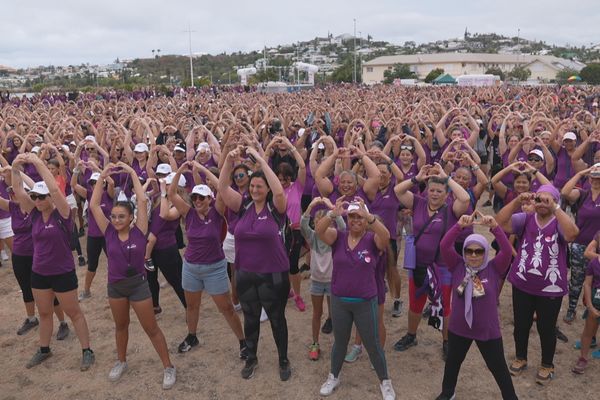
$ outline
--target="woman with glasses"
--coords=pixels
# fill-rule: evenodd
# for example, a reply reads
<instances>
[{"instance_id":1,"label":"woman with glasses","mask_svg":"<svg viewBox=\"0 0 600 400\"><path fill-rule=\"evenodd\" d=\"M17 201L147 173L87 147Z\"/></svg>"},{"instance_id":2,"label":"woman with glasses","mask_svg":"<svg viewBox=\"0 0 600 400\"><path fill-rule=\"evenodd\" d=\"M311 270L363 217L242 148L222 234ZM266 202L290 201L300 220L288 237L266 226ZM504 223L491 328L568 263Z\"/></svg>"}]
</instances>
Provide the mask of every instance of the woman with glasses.
<instances>
[{"instance_id":1,"label":"woman with glasses","mask_svg":"<svg viewBox=\"0 0 600 400\"><path fill-rule=\"evenodd\" d=\"M497 303L502 279L509 267L512 254L512 248L505 235L492 216L480 216L476 222L475 215L462 215L457 223L448 231L440 242L441 254L452 275L452 312L449 323L448 357L445 364L442 392L436 400L449 400L454 398L460 368L473 341L475 341L489 369L501 390L503 399L517 399L509 371L505 359ZM479 234L471 234L465 238L461 251L462 255L455 250L456 241L466 228L472 228L474 224L479 224L490 229L499 244L500 249L492 259L489 255L490 247L486 238Z\"/></svg>"},{"instance_id":2,"label":"woman with glasses","mask_svg":"<svg viewBox=\"0 0 600 400\"><path fill-rule=\"evenodd\" d=\"M541 365L536 376L536 382L542 385L547 384L554 377L554 366L553 362L556 345L556 337L555 328L563 297L567 292L567 243L576 239L579 229L572 219L559 206L560 193L553 185L541 185L535 194L527 192L521 194L500 210L495 219L507 234L515 234L518 240L517 252L508 275L508 280L513 286L514 337L516 350L516 358L509 367L512 376L519 376L527 367L527 353L530 330L536 314L536 324L540 338L542 353ZM533 214L518 211L526 206L534 208Z\"/></svg>"},{"instance_id":3,"label":"woman with glasses","mask_svg":"<svg viewBox=\"0 0 600 400\"><path fill-rule=\"evenodd\" d=\"M82 359L80 367L82 371L88 370L94 362L95 356L90 348L88 327L85 317L80 308L77 296L77 279L73 258L69 244L73 223L70 206L59 189L54 178L42 160L33 154L21 154L14 160L12 171L12 181L15 197L24 212L29 214L32 221L32 238L34 253L31 280L32 291L40 316L40 348L25 367L30 368L40 364L52 355L49 346L53 328L53 321L52 317L54 297L57 297L64 311L72 321L82 348ZM33 165L44 181L36 182L29 194L25 193L20 173L25 163Z\"/></svg>"},{"instance_id":4,"label":"woman with glasses","mask_svg":"<svg viewBox=\"0 0 600 400\"><path fill-rule=\"evenodd\" d=\"M191 205L176 185L172 184L168 188L167 197L161 199L161 219L170 220L183 216L188 240L183 262L182 283L187 304L186 317L188 334L178 348L178 352L186 352L199 344L197 332L202 295L204 291L210 295L218 309L223 315L239 342L239 355L242 360L248 356L240 319L234 310L229 291L229 281L227 273L227 265L221 244L221 239L224 221L225 206L219 195L215 201L213 191L205 184L195 185L191 193ZM174 182L180 182L183 172L195 167L199 169L214 186L218 186L218 179L206 168L197 162L192 161L183 164L172 178ZM161 182L161 193L167 190L165 182ZM168 208L166 204L169 200L173 207Z\"/></svg>"},{"instance_id":5,"label":"woman with glasses","mask_svg":"<svg viewBox=\"0 0 600 400\"><path fill-rule=\"evenodd\" d=\"M105 180L115 167L130 175L137 201L137 206L143 210L147 207L144 191L135 171L125 163L121 162L117 164L109 164L102 172L95 183L90 203L90 210L96 221L99 229L105 236L108 260L108 280L107 291L111 310L115 324L115 336L118 360L109 373L108 379L113 382L118 381L126 371L128 367L126 360L128 337L129 339L130 306L134 310L142 327L145 331L162 361L164 369L163 380L163 389L170 389L176 382L176 370L170 360L166 340L156 321L152 306L151 298L144 267L144 256L148 226L148 218L146 212L138 212L134 223L134 205L129 201L117 201L111 209L110 219L106 217L101 205Z\"/></svg>"}]
</instances>

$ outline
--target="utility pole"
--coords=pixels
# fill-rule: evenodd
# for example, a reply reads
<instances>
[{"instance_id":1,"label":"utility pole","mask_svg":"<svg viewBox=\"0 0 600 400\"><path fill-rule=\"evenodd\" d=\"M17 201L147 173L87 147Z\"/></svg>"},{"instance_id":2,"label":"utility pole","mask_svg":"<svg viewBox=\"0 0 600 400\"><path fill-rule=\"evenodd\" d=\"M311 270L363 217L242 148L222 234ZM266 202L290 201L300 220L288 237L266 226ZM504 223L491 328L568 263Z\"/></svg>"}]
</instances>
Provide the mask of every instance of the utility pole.
<instances>
[{"instance_id":1,"label":"utility pole","mask_svg":"<svg viewBox=\"0 0 600 400\"><path fill-rule=\"evenodd\" d=\"M357 78L357 73L356 69L357 65L357 61L356 54L357 56L356 49L356 20L355 18L353 19L354 25L353 44L354 49L353 62L353 83L356 84Z\"/></svg>"},{"instance_id":2,"label":"utility pole","mask_svg":"<svg viewBox=\"0 0 600 400\"><path fill-rule=\"evenodd\" d=\"M519 62L520 50L519 44L520 40L520 28L518 28L517 43L517 66L519 66Z\"/></svg>"},{"instance_id":3,"label":"utility pole","mask_svg":"<svg viewBox=\"0 0 600 400\"><path fill-rule=\"evenodd\" d=\"M191 87L194 87L193 74L193 63L191 35L192 32L197 32L191 30L189 22L188 23L188 30L183 32L187 32L189 36L189 53L190 67L190 71Z\"/></svg>"}]
</instances>

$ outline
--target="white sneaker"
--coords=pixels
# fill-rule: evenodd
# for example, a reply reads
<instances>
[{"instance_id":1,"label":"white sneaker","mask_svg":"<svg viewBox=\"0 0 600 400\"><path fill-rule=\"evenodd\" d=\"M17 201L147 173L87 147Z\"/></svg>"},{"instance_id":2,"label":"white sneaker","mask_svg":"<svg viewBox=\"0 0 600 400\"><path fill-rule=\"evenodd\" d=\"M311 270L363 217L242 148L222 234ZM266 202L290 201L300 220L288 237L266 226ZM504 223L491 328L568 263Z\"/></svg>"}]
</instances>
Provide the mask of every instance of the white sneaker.
<instances>
[{"instance_id":1,"label":"white sneaker","mask_svg":"<svg viewBox=\"0 0 600 400\"><path fill-rule=\"evenodd\" d=\"M262 308L261 311L260 322L264 322L268 320L269 319L264 308Z\"/></svg>"},{"instance_id":2,"label":"white sneaker","mask_svg":"<svg viewBox=\"0 0 600 400\"><path fill-rule=\"evenodd\" d=\"M5 250L1 250L1 257L2 261L8 261L9 259L9 257Z\"/></svg>"},{"instance_id":3,"label":"white sneaker","mask_svg":"<svg viewBox=\"0 0 600 400\"><path fill-rule=\"evenodd\" d=\"M339 379L334 377L332 373L329 373L326 382L321 386L320 391L320 395L323 396L328 396L332 394L339 384Z\"/></svg>"},{"instance_id":4,"label":"white sneaker","mask_svg":"<svg viewBox=\"0 0 600 400\"><path fill-rule=\"evenodd\" d=\"M91 297L91 292L86 292L85 290L81 292L80 292L78 296L78 301L81 302Z\"/></svg>"},{"instance_id":5,"label":"white sneaker","mask_svg":"<svg viewBox=\"0 0 600 400\"><path fill-rule=\"evenodd\" d=\"M390 379L386 379L386 380L381 381L380 388L382 395L383 400L395 400L396 398L395 392L394 390Z\"/></svg>"},{"instance_id":6,"label":"white sneaker","mask_svg":"<svg viewBox=\"0 0 600 400\"><path fill-rule=\"evenodd\" d=\"M118 381L127 370L128 368L127 362L125 362L117 361L114 366L110 371L108 377L109 381L114 382Z\"/></svg>"},{"instance_id":7,"label":"white sneaker","mask_svg":"<svg viewBox=\"0 0 600 400\"><path fill-rule=\"evenodd\" d=\"M176 382L176 370L174 366L172 367L168 367L164 369L163 382L163 390L167 390L172 388Z\"/></svg>"}]
</instances>

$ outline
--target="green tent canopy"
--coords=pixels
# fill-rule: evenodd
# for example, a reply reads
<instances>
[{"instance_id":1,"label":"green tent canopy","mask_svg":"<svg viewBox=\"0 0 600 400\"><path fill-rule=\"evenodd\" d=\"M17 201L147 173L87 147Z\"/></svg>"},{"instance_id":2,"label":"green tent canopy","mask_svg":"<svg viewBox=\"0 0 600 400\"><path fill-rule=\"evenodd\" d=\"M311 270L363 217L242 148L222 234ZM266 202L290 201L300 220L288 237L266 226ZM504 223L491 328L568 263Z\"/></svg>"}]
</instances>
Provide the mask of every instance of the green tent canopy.
<instances>
[{"instance_id":1,"label":"green tent canopy","mask_svg":"<svg viewBox=\"0 0 600 400\"><path fill-rule=\"evenodd\" d=\"M456 84L456 80L449 74L443 74L434 79L432 83L435 84Z\"/></svg>"}]
</instances>

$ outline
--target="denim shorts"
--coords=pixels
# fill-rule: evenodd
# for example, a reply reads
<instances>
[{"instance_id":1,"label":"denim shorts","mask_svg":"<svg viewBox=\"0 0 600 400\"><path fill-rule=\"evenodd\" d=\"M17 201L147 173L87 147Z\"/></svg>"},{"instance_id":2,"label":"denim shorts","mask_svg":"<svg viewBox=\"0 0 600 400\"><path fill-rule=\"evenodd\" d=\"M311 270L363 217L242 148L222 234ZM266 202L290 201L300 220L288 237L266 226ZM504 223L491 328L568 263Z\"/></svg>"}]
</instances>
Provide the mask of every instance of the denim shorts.
<instances>
[{"instance_id":1,"label":"denim shorts","mask_svg":"<svg viewBox=\"0 0 600 400\"><path fill-rule=\"evenodd\" d=\"M318 296L322 296L326 295L329 296L331 295L331 282L321 282L313 280L311 280L310 293L312 295Z\"/></svg>"},{"instance_id":2,"label":"denim shorts","mask_svg":"<svg viewBox=\"0 0 600 400\"><path fill-rule=\"evenodd\" d=\"M219 295L229 292L229 280L227 272L227 263L225 259L219 261L211 264L194 264L187 261L184 256L183 262L182 277L182 286L185 291L192 292L197 292L205 290L209 295Z\"/></svg>"}]
</instances>

